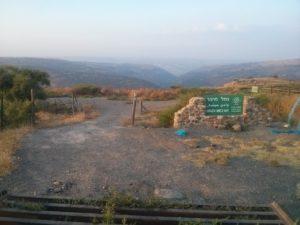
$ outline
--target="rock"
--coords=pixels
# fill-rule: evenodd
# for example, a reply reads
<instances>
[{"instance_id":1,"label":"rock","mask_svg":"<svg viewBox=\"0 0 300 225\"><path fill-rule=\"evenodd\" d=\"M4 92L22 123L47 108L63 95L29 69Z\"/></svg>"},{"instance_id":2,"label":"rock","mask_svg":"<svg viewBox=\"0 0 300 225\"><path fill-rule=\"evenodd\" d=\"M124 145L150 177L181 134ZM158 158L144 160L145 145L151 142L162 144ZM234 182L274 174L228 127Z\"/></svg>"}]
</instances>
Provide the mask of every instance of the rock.
<instances>
[{"instance_id":1,"label":"rock","mask_svg":"<svg viewBox=\"0 0 300 225\"><path fill-rule=\"evenodd\" d=\"M233 131L237 132L241 132L242 128L240 124L236 123L238 124L234 124L232 127Z\"/></svg>"},{"instance_id":2,"label":"rock","mask_svg":"<svg viewBox=\"0 0 300 225\"><path fill-rule=\"evenodd\" d=\"M155 197L169 200L180 200L184 199L184 195L180 192L176 190L172 189L164 189L156 188L154 191L154 195Z\"/></svg>"},{"instance_id":3,"label":"rock","mask_svg":"<svg viewBox=\"0 0 300 225\"><path fill-rule=\"evenodd\" d=\"M61 193L67 191L72 188L73 184L74 183L68 182L64 183L60 181L55 181L51 184L53 185L49 188L48 189L48 193Z\"/></svg>"}]
</instances>

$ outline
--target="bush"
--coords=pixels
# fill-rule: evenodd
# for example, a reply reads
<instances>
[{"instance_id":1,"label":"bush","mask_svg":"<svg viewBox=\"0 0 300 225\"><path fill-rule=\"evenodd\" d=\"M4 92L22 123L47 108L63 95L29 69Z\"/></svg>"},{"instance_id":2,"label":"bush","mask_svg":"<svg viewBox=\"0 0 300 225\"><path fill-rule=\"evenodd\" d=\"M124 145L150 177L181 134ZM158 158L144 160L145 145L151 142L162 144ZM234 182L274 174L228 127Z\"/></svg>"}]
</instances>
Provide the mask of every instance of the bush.
<instances>
[{"instance_id":1,"label":"bush","mask_svg":"<svg viewBox=\"0 0 300 225\"><path fill-rule=\"evenodd\" d=\"M5 101L4 114L4 123L9 127L15 127L29 123L31 114L31 102L29 101L25 101L17 100L15 101Z\"/></svg>"},{"instance_id":2,"label":"bush","mask_svg":"<svg viewBox=\"0 0 300 225\"><path fill-rule=\"evenodd\" d=\"M174 115L176 111L177 111L181 108L183 108L177 105L160 113L158 115L159 126L162 127L166 127L164 128L171 127L174 119Z\"/></svg>"},{"instance_id":3,"label":"bush","mask_svg":"<svg viewBox=\"0 0 300 225\"><path fill-rule=\"evenodd\" d=\"M256 103L261 106L267 106L267 105L270 101L270 97L265 94L260 94L262 95L257 95L255 99Z\"/></svg>"},{"instance_id":4,"label":"bush","mask_svg":"<svg viewBox=\"0 0 300 225\"><path fill-rule=\"evenodd\" d=\"M74 94L84 96L97 96L101 95L101 88L98 87L93 85L77 85L79 86L75 86L73 89Z\"/></svg>"}]
</instances>

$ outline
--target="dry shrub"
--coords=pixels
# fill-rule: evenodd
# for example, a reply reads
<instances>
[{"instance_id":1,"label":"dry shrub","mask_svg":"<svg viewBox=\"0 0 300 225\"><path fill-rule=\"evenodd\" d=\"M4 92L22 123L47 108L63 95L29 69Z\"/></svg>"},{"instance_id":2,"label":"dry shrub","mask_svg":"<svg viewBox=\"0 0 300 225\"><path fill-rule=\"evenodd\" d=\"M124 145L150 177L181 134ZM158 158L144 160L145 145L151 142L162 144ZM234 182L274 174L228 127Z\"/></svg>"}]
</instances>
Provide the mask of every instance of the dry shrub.
<instances>
[{"instance_id":1,"label":"dry shrub","mask_svg":"<svg viewBox=\"0 0 300 225\"><path fill-rule=\"evenodd\" d=\"M122 118L121 123L122 126L127 127L131 126L132 122L131 118L129 118L125 117L127 118Z\"/></svg>"},{"instance_id":2,"label":"dry shrub","mask_svg":"<svg viewBox=\"0 0 300 225\"><path fill-rule=\"evenodd\" d=\"M6 175L13 167L13 157L15 152L19 146L24 136L30 132L32 130L28 127L20 127L22 128L8 129L1 132L0 133L0 176Z\"/></svg>"},{"instance_id":3,"label":"dry shrub","mask_svg":"<svg viewBox=\"0 0 300 225\"><path fill-rule=\"evenodd\" d=\"M80 96L103 96L107 97L112 100L124 100L127 98L132 98L135 92L137 97L142 98L146 100L168 100L175 99L179 96L180 92L179 88L162 89L144 88L135 89L119 88L115 88L107 86L103 87L92 85L85 84L87 85L79 85L72 87L66 87L48 88L47 91L49 96L70 96L73 92Z\"/></svg>"},{"instance_id":4,"label":"dry shrub","mask_svg":"<svg viewBox=\"0 0 300 225\"><path fill-rule=\"evenodd\" d=\"M98 112L94 111L94 110L93 106L84 106L82 112L75 113L74 115L64 114L56 114L48 112L42 111L41 111L36 114L38 119L37 122L37 126L41 128L46 127L51 127L68 124L79 123L88 120L96 118L99 114Z\"/></svg>"},{"instance_id":5,"label":"dry shrub","mask_svg":"<svg viewBox=\"0 0 300 225\"><path fill-rule=\"evenodd\" d=\"M157 89L141 88L143 89L132 90L137 93L137 97L140 97L146 100L169 100L176 99L179 95L179 89ZM128 97L132 96L132 92L129 92L130 96Z\"/></svg>"},{"instance_id":6,"label":"dry shrub","mask_svg":"<svg viewBox=\"0 0 300 225\"><path fill-rule=\"evenodd\" d=\"M135 121L135 122L134 126L138 127L153 128L157 128L159 124L159 122L157 118L157 112L147 112L142 115L138 116L136 116ZM132 125L132 119L127 117L128 118L123 118L121 121L121 125L125 127L128 127Z\"/></svg>"},{"instance_id":7,"label":"dry shrub","mask_svg":"<svg viewBox=\"0 0 300 225\"><path fill-rule=\"evenodd\" d=\"M50 95L55 96L67 96L72 94L72 92L73 88L71 87L53 87L49 88L46 88L46 92Z\"/></svg>"}]
</instances>

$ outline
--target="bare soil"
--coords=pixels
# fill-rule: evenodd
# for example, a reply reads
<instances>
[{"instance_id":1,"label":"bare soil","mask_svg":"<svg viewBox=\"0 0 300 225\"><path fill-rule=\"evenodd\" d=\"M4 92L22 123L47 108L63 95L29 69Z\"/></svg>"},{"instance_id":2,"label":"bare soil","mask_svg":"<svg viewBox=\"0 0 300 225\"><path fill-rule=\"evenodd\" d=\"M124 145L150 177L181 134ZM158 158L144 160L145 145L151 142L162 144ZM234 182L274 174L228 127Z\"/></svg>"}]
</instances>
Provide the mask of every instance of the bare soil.
<instances>
[{"instance_id":1,"label":"bare soil","mask_svg":"<svg viewBox=\"0 0 300 225\"><path fill-rule=\"evenodd\" d=\"M210 164L200 167L191 161L183 159L187 153L195 151L185 144L183 139L175 136L175 130L163 128L148 129L137 127L122 127L120 122L130 115L132 106L124 101L110 101L103 98L82 99L95 105L100 114L98 118L78 124L36 130L25 139L16 156L17 163L16 168L10 175L0 178L0 189L5 189L14 194L31 195L57 195L98 198L106 194L108 190L131 193L140 198L151 196L156 188L169 188L182 192L188 202L196 203L247 204L253 204L268 203L276 201L283 205L288 212L294 217L300 217L300 202L296 196L296 187L300 179L299 169L287 166L276 167L248 158L237 158L230 160L229 165L225 166ZM222 135L226 137L238 136L265 137L276 139L276 135L272 135L266 128L259 128L238 134L227 131L204 128L188 129L189 137L205 135ZM146 107L152 110L165 107L175 102L145 102ZM53 185L60 184L65 184L64 190L59 193L53 192Z\"/></svg>"}]
</instances>

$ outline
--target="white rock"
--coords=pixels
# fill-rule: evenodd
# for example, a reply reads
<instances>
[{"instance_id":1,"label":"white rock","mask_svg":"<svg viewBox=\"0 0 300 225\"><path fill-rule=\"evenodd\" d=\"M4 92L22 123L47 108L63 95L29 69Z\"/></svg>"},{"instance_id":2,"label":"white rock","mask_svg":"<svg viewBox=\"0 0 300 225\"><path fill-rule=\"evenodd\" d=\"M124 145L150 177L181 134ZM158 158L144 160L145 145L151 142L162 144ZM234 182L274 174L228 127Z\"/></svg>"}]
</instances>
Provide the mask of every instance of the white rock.
<instances>
[{"instance_id":1,"label":"white rock","mask_svg":"<svg viewBox=\"0 0 300 225\"><path fill-rule=\"evenodd\" d=\"M164 189L156 188L154 191L154 196L159 198L171 200L180 200L184 199L184 195L180 192L176 190L172 189Z\"/></svg>"}]
</instances>

